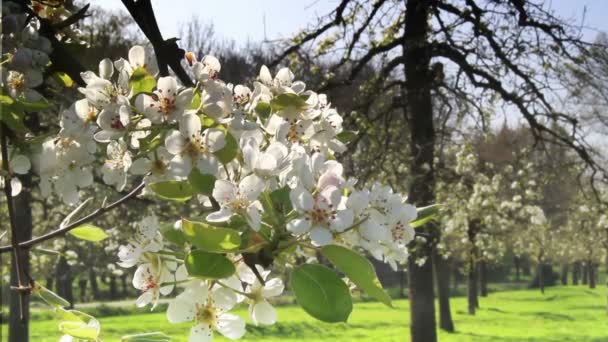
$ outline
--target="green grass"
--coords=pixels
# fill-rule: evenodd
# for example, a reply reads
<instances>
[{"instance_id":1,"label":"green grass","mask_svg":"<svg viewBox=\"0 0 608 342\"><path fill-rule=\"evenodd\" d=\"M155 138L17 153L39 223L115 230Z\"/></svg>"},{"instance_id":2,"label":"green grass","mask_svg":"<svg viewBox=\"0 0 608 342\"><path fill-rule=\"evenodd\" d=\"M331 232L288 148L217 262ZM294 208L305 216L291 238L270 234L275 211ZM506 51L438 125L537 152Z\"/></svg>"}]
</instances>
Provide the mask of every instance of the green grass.
<instances>
[{"instance_id":1,"label":"green grass","mask_svg":"<svg viewBox=\"0 0 608 342\"><path fill-rule=\"evenodd\" d=\"M511 341L562 342L566 341L587 342L608 341L608 316L605 311L606 289L602 287L592 290L582 286L575 286L548 288L544 296L537 290L508 291L493 293L487 298L480 298L480 308L476 316L466 315L466 298L458 297L451 301L454 320L457 332L452 334L439 332L439 340L448 342L463 341L469 342L484 341L502 342ZM248 332L242 341L360 341L384 342L409 340L409 314L407 300L397 300L395 309L389 309L378 303L372 302L357 303L347 324L325 324L312 319L297 306L283 306L279 308L279 325L261 328L248 325ZM173 341L186 341L190 325L170 325L162 312L151 314L136 314L101 318L104 341L117 341L121 335L160 330L174 337ZM58 341L57 321L48 320L31 322L31 341L42 342ZM239 315L246 317L246 309L236 310ZM6 326L2 326L3 335L6 339Z\"/></svg>"}]
</instances>

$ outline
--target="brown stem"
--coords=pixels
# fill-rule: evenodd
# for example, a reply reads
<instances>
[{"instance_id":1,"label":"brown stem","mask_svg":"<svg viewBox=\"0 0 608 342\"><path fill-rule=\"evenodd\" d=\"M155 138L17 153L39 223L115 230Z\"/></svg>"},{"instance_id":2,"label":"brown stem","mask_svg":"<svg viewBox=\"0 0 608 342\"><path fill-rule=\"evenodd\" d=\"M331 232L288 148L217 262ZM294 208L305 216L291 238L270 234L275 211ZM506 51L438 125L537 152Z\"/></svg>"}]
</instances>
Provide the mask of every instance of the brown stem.
<instances>
[{"instance_id":1,"label":"brown stem","mask_svg":"<svg viewBox=\"0 0 608 342\"><path fill-rule=\"evenodd\" d=\"M12 188L10 178L8 146L8 141L6 135L8 129L5 124L0 124L0 145L2 160L2 167L6 175L5 174L4 190L7 201L7 205L11 234L11 245L7 246L8 250L12 250L16 270L17 280L17 286L12 289L18 291L20 298L20 318L23 322L27 320L25 313L26 295L30 289L29 285L24 283L25 274L22 262L18 238L17 237L17 225L15 215L12 193Z\"/></svg>"}]
</instances>

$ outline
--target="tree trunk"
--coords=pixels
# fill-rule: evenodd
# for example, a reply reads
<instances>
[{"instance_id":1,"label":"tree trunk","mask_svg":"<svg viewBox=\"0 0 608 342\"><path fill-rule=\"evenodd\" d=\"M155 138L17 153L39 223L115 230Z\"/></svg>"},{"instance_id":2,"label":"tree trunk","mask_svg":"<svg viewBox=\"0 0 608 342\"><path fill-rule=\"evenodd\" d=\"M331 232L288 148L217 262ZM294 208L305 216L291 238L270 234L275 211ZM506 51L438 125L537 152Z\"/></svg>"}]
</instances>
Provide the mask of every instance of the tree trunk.
<instances>
[{"instance_id":1,"label":"tree trunk","mask_svg":"<svg viewBox=\"0 0 608 342\"><path fill-rule=\"evenodd\" d=\"M482 297L487 297L488 293L487 282L487 265L486 261L482 259L482 260L479 261L479 274L480 296Z\"/></svg>"},{"instance_id":2,"label":"tree trunk","mask_svg":"<svg viewBox=\"0 0 608 342\"><path fill-rule=\"evenodd\" d=\"M530 261L526 258L527 259L522 259L522 274L525 276L530 276L531 274L531 268Z\"/></svg>"},{"instance_id":3,"label":"tree trunk","mask_svg":"<svg viewBox=\"0 0 608 342\"><path fill-rule=\"evenodd\" d=\"M542 294L544 294L544 279L543 262L541 261L540 260L537 267L538 271L537 270L538 274L539 287Z\"/></svg>"},{"instance_id":4,"label":"tree trunk","mask_svg":"<svg viewBox=\"0 0 608 342\"><path fill-rule=\"evenodd\" d=\"M418 206L428 205L435 202L434 142L435 138L431 97L430 56L428 37L429 22L432 0L408 0L406 4L405 27L403 46L405 78L404 100L405 104L405 114L409 120L411 155L411 181L409 195L411 203ZM430 222L416 230L426 236L424 242L414 240L416 244L416 252L411 255L408 261L410 312L410 330L412 342L437 342L434 296L432 257L433 244L437 234L435 224ZM418 266L415 262L417 258L425 258L426 262L422 266Z\"/></svg>"},{"instance_id":5,"label":"tree trunk","mask_svg":"<svg viewBox=\"0 0 608 342\"><path fill-rule=\"evenodd\" d=\"M80 303L85 302L87 301L86 294L87 283L87 279L81 277L78 282L80 293L79 298L80 296Z\"/></svg>"},{"instance_id":6,"label":"tree trunk","mask_svg":"<svg viewBox=\"0 0 608 342\"><path fill-rule=\"evenodd\" d=\"M577 285L579 284L580 270L580 264L578 261L573 263L572 279L572 283L573 285Z\"/></svg>"},{"instance_id":7,"label":"tree trunk","mask_svg":"<svg viewBox=\"0 0 608 342\"><path fill-rule=\"evenodd\" d=\"M115 275L111 275L110 278L109 287L110 285L110 299L113 300L117 299L118 297L118 292L117 287L116 276Z\"/></svg>"},{"instance_id":8,"label":"tree trunk","mask_svg":"<svg viewBox=\"0 0 608 342\"><path fill-rule=\"evenodd\" d=\"M591 262L589 262L589 287L590 289L594 289L596 286L596 274L595 265Z\"/></svg>"},{"instance_id":9,"label":"tree trunk","mask_svg":"<svg viewBox=\"0 0 608 342\"><path fill-rule=\"evenodd\" d=\"M125 273L124 273L120 276L122 288L122 295L123 297L127 297L128 295L127 274Z\"/></svg>"},{"instance_id":10,"label":"tree trunk","mask_svg":"<svg viewBox=\"0 0 608 342\"><path fill-rule=\"evenodd\" d=\"M563 263L561 269L561 277L560 275L562 285L567 285L568 283L568 265L567 263Z\"/></svg>"},{"instance_id":11,"label":"tree trunk","mask_svg":"<svg viewBox=\"0 0 608 342\"><path fill-rule=\"evenodd\" d=\"M478 301L477 297L478 295L477 278L476 271L475 258L472 252L469 257L467 290L468 308L468 313L471 315L475 315L476 309L478 306Z\"/></svg>"},{"instance_id":12,"label":"tree trunk","mask_svg":"<svg viewBox=\"0 0 608 342\"><path fill-rule=\"evenodd\" d=\"M583 285L587 285L588 283L588 273L589 275L588 268L589 268L587 263L584 263L582 266L582 283Z\"/></svg>"},{"instance_id":13,"label":"tree trunk","mask_svg":"<svg viewBox=\"0 0 608 342\"><path fill-rule=\"evenodd\" d=\"M456 291L458 289L460 276L459 269L459 265L456 260L453 260L451 267L452 268L453 288Z\"/></svg>"},{"instance_id":14,"label":"tree trunk","mask_svg":"<svg viewBox=\"0 0 608 342\"><path fill-rule=\"evenodd\" d=\"M16 237L19 242L28 240L32 238L32 227L31 194L27 189L31 188L31 177L26 175L22 179L24 186L23 190L14 200L15 217L17 225L17 232ZM21 299L18 293L10 290L9 295L8 342L27 342L29 339L29 327L28 320L22 322L20 318L20 303ZM21 258L22 264L25 274L29 274L30 266L28 250L21 250ZM17 275L15 265L15 261L11 256L11 261L10 284L17 285ZM25 317L29 317L29 296L25 296L25 300L23 309ZM22 281L27 281L30 279L25 279Z\"/></svg>"},{"instance_id":15,"label":"tree trunk","mask_svg":"<svg viewBox=\"0 0 608 342\"><path fill-rule=\"evenodd\" d=\"M401 270L399 272L399 276L400 290L399 294L400 298L406 298L405 292L406 280L406 273L404 269L402 267Z\"/></svg>"},{"instance_id":16,"label":"tree trunk","mask_svg":"<svg viewBox=\"0 0 608 342\"><path fill-rule=\"evenodd\" d=\"M56 269L56 284L57 294L62 297L70 303L70 308L73 308L74 300L72 286L72 280L71 268L64 256L61 256L58 262Z\"/></svg>"},{"instance_id":17,"label":"tree trunk","mask_svg":"<svg viewBox=\"0 0 608 342\"><path fill-rule=\"evenodd\" d=\"M47 289L52 290L53 288L54 283L54 279L53 276L50 276L46 277L46 283L45 285Z\"/></svg>"},{"instance_id":18,"label":"tree trunk","mask_svg":"<svg viewBox=\"0 0 608 342\"><path fill-rule=\"evenodd\" d=\"M516 256L514 256L514 264L515 270L516 276L515 274L515 279L517 282L521 281L521 262L520 257Z\"/></svg>"},{"instance_id":19,"label":"tree trunk","mask_svg":"<svg viewBox=\"0 0 608 342\"><path fill-rule=\"evenodd\" d=\"M435 251L433 254L433 263L435 267L435 276L437 283L437 289L439 304L439 325L440 329L450 332L454 332L454 326L451 314L449 295L449 278L450 273L448 261L444 259Z\"/></svg>"},{"instance_id":20,"label":"tree trunk","mask_svg":"<svg viewBox=\"0 0 608 342\"><path fill-rule=\"evenodd\" d=\"M97 280L97 276L93 268L89 268L89 280L91 288L92 295L94 300L98 300L100 299L100 295Z\"/></svg>"}]
</instances>

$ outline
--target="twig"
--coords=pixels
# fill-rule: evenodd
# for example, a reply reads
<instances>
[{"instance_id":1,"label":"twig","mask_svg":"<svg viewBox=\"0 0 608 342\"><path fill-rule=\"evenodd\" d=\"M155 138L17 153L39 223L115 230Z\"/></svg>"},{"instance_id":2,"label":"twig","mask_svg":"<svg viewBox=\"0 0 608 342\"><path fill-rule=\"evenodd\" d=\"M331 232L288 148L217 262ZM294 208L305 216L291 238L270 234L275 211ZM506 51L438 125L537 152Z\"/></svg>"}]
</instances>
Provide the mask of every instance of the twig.
<instances>
[{"instance_id":1,"label":"twig","mask_svg":"<svg viewBox=\"0 0 608 342\"><path fill-rule=\"evenodd\" d=\"M17 278L17 287L10 287L20 294L20 318L22 322L27 320L25 309L26 303L26 295L30 289L29 285L24 285L24 272L17 233L17 222L16 222L10 177L8 146L8 141L6 135L8 129L5 124L0 124L0 143L2 159L2 167L6 174L4 185L4 190L7 201L7 205L11 234L11 245L7 246L8 250L12 250L15 266Z\"/></svg>"},{"instance_id":2,"label":"twig","mask_svg":"<svg viewBox=\"0 0 608 342\"><path fill-rule=\"evenodd\" d=\"M106 206L100 207L88 215L66 226L43 235L23 242L19 243L19 248L24 248L39 244L45 241L64 234L77 227L96 218L118 206L124 202L138 194L145 186L144 181L127 194L116 201ZM13 246L2 246L0 249L0 254L11 250Z\"/></svg>"}]
</instances>

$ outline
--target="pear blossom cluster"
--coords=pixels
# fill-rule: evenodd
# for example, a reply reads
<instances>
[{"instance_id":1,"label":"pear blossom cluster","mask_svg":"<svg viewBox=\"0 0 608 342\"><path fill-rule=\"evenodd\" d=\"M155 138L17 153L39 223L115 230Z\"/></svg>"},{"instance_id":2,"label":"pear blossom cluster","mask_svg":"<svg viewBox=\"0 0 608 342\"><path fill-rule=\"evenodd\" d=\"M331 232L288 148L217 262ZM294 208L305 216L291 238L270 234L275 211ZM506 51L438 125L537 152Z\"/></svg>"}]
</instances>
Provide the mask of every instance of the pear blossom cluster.
<instances>
[{"instance_id":1,"label":"pear blossom cluster","mask_svg":"<svg viewBox=\"0 0 608 342\"><path fill-rule=\"evenodd\" d=\"M129 241L118 246L119 267L134 268L133 286L141 292L135 305L155 307L162 296L173 296L166 316L171 323L192 322L190 341L209 341L215 331L233 340L244 335L245 320L228 312L239 303L248 303L251 323L256 324L275 324L278 315L272 306L272 298L281 294L284 287L282 279L271 276L272 260L286 253L308 257L311 250L334 244L364 251L394 267L407 261L408 245L416 235L410 223L417 218L417 209L406 202L406 197L381 184L361 189L355 180L347 178L336 155L347 150L342 118L325 95L310 90L287 68L279 69L274 76L265 65L252 85L231 85L220 80L221 64L214 56L206 56L199 61L188 54L189 72L197 82L194 87L183 86L175 76L159 76L154 57L142 46L133 46L125 59L102 59L97 70L81 73L86 86L77 89L82 96L60 111L60 132L44 140L34 162L43 196L57 195L67 205L81 203L81 190L91 187L96 176L121 193L137 180L145 183L144 196L159 196L166 199L177 199L175 193L186 190L185 200L197 201L201 210L192 221L210 229L232 229L247 243L225 256L237 270L228 277L203 278L188 267L188 256L200 249L192 239L179 243L164 236L166 229L185 236L193 233L184 228L186 217L169 224L160 222L156 216L145 217L137 223ZM251 253L256 254L266 261L246 262ZM26 171L18 157L15 172Z\"/></svg>"}]
</instances>

